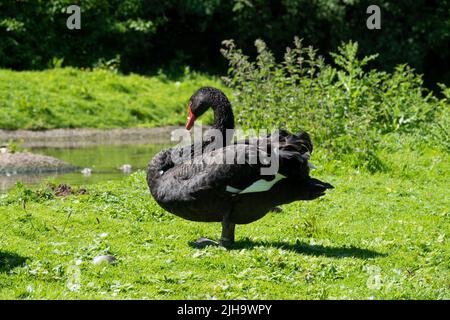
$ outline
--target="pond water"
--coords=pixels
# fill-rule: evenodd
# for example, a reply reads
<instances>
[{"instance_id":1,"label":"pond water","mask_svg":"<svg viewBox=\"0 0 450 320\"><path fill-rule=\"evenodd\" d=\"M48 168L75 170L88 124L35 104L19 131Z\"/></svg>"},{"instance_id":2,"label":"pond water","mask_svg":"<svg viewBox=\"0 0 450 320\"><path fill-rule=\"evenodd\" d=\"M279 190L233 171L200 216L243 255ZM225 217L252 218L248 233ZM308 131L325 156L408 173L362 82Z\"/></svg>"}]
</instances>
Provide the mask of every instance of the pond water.
<instances>
[{"instance_id":1,"label":"pond water","mask_svg":"<svg viewBox=\"0 0 450 320\"><path fill-rule=\"evenodd\" d=\"M15 185L18 180L28 185L34 185L38 184L44 180L48 179L56 183L65 183L78 186L83 186L103 181L122 179L130 173L124 173L118 168L125 164L132 165L132 173L140 169L145 169L148 163L153 156L162 149L168 147L168 144L135 144L116 145L106 144L104 145L99 145L80 147L60 147L56 148L42 147L38 147L26 148L32 152L51 156L69 163L80 168L75 171L68 173L25 174L20 174L8 176L4 175L0 175L0 192L4 192ZM91 168L92 172L90 176L86 176L81 173L82 168Z\"/></svg>"}]
</instances>

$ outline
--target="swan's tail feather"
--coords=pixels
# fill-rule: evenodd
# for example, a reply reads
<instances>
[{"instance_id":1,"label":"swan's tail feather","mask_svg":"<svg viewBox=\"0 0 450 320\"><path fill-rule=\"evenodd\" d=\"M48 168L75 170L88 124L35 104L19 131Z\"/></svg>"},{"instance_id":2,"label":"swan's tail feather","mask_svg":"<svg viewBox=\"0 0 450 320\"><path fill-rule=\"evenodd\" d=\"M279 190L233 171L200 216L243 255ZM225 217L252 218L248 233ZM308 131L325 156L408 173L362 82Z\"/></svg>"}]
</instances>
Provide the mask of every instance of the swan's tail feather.
<instances>
[{"instance_id":1,"label":"swan's tail feather","mask_svg":"<svg viewBox=\"0 0 450 320\"><path fill-rule=\"evenodd\" d=\"M319 180L314 178L310 178L308 182L309 187L307 188L310 194L310 199L314 199L324 195L327 189L333 189L335 187L328 183Z\"/></svg>"},{"instance_id":2,"label":"swan's tail feather","mask_svg":"<svg viewBox=\"0 0 450 320\"><path fill-rule=\"evenodd\" d=\"M291 134L285 130L280 130L279 135L279 146L278 150L280 163L280 173L288 177L297 178L301 179L308 176L310 167L308 162L310 158L313 147L309 135L305 132L301 131L297 134Z\"/></svg>"}]
</instances>

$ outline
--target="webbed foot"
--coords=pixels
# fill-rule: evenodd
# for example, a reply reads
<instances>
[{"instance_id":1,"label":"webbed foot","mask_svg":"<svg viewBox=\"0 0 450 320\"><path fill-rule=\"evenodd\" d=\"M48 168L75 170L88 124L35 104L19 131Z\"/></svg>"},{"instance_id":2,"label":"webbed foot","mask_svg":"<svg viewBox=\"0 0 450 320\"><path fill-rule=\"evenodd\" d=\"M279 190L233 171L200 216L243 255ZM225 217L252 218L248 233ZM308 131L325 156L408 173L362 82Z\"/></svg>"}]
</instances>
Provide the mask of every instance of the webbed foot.
<instances>
[{"instance_id":1,"label":"webbed foot","mask_svg":"<svg viewBox=\"0 0 450 320\"><path fill-rule=\"evenodd\" d=\"M207 246L218 246L219 244L218 242L202 237L200 238L194 242L193 241L193 246L197 248L203 248Z\"/></svg>"},{"instance_id":2,"label":"webbed foot","mask_svg":"<svg viewBox=\"0 0 450 320\"><path fill-rule=\"evenodd\" d=\"M221 246L225 248L230 248L234 243L234 241L232 240L226 239L222 239L218 242L213 240L202 237L200 238L191 244L196 248L204 248L208 246Z\"/></svg>"}]
</instances>

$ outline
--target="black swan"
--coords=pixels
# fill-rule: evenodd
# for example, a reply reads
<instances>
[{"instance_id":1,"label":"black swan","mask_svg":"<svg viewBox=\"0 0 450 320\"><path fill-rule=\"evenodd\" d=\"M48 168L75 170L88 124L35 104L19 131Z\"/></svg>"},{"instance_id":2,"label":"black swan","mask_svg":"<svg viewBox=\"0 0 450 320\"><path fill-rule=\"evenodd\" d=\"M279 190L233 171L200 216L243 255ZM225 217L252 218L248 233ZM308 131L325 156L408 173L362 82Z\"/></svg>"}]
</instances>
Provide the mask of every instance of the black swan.
<instances>
[{"instance_id":1,"label":"black swan","mask_svg":"<svg viewBox=\"0 0 450 320\"><path fill-rule=\"evenodd\" d=\"M190 99L188 108L189 116L186 129L190 130L195 121L211 107L214 112L214 121L212 128L219 131L228 145L208 151L208 146L214 142L213 137L202 142L200 154L195 157L193 161L174 161L174 156L184 150L192 156L194 144L187 148L176 147L161 151L148 163L147 182L154 200L165 210L188 220L206 222L222 222L222 234L219 244L227 248L234 243L235 224L246 224L257 220L277 206L300 200L312 200L324 195L326 189L332 189L332 185L310 177L309 172L310 165L308 161L313 148L309 135L302 131L294 135L282 129L279 133L277 148L268 148L267 154L277 151L279 171L271 175L262 175L261 168L269 166L262 161L248 161L250 153L261 151L255 141L265 139L271 144L271 136L237 141L227 141L226 130L234 129L234 118L230 102L223 92L216 88L204 87L195 92ZM223 164L217 162L217 157L223 157L229 150L245 156L244 161L227 162ZM199 245L217 243L202 237L195 243Z\"/></svg>"}]
</instances>

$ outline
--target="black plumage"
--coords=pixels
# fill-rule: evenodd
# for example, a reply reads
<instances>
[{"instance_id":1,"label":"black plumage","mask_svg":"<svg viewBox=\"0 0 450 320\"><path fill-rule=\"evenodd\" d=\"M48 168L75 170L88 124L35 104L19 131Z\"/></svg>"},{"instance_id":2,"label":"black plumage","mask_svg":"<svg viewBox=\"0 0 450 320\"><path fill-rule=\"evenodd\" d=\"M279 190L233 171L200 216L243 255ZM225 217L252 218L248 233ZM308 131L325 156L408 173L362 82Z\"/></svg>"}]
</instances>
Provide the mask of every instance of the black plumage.
<instances>
[{"instance_id":1,"label":"black plumage","mask_svg":"<svg viewBox=\"0 0 450 320\"><path fill-rule=\"evenodd\" d=\"M329 184L309 177L309 158L313 148L309 135L303 131L293 135L284 130L280 130L278 140L273 141L271 136L234 141L226 141L225 130L234 128L234 119L230 103L224 93L215 88L205 87L194 93L189 102L189 110L190 118L187 127L191 127L194 120L199 117L210 107L214 109L214 123L212 127L222 133L227 145L210 151L207 147L214 143L213 139L204 141L201 146L202 150L192 161L174 161L174 157L184 153L185 157L193 155L195 146L177 147L161 151L149 163L147 174L147 181L152 195L161 207L170 212L188 220L208 222L222 222L222 234L221 245L228 246L234 242L234 225L250 223L261 218L275 206L301 200L312 200L323 195L327 189L334 188ZM261 169L270 166L260 156L270 157L276 151L279 161L279 171L272 175L261 175ZM255 186L254 182L260 182L275 183L266 191L250 192ZM221 161L231 154L235 161L231 164ZM260 141L266 138L267 146L262 147Z\"/></svg>"}]
</instances>

